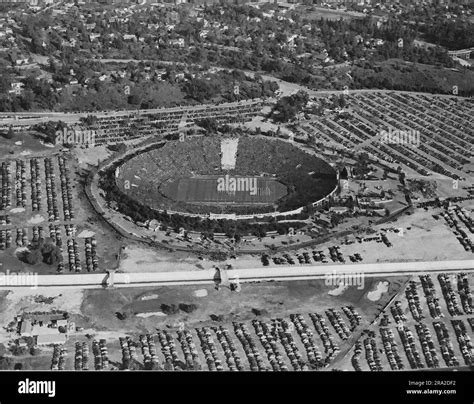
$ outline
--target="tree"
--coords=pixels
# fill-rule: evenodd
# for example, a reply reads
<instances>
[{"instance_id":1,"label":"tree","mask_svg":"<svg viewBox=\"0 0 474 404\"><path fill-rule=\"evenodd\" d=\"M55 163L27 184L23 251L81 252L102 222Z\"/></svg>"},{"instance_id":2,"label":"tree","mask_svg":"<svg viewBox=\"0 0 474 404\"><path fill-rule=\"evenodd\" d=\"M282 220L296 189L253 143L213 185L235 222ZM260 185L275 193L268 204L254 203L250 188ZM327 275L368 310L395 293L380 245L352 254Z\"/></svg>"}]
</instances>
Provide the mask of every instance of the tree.
<instances>
[{"instance_id":1,"label":"tree","mask_svg":"<svg viewBox=\"0 0 474 404\"><path fill-rule=\"evenodd\" d=\"M303 91L299 91L291 96L283 97L278 101L273 110L271 114L272 118L276 121L281 122L287 122L294 119L299 112L301 112L306 105L309 99L309 97L307 93Z\"/></svg>"},{"instance_id":2,"label":"tree","mask_svg":"<svg viewBox=\"0 0 474 404\"><path fill-rule=\"evenodd\" d=\"M30 354L33 356L37 356L41 354L42 352L40 348L36 346L31 348L30 349Z\"/></svg>"},{"instance_id":3,"label":"tree","mask_svg":"<svg viewBox=\"0 0 474 404\"><path fill-rule=\"evenodd\" d=\"M34 265L38 264L42 262L43 257L40 250L38 249L34 249L32 250L28 250L25 255L25 259L26 263L31 264L29 265Z\"/></svg>"},{"instance_id":4,"label":"tree","mask_svg":"<svg viewBox=\"0 0 474 404\"><path fill-rule=\"evenodd\" d=\"M13 358L9 357L0 357L0 370L12 370L14 366L14 362Z\"/></svg>"},{"instance_id":5,"label":"tree","mask_svg":"<svg viewBox=\"0 0 474 404\"><path fill-rule=\"evenodd\" d=\"M47 242L49 243L44 243L42 247L41 248L41 253L43 258L43 262L49 265L56 265L62 262L62 255L59 247L52 243L53 242Z\"/></svg>"},{"instance_id":6,"label":"tree","mask_svg":"<svg viewBox=\"0 0 474 404\"><path fill-rule=\"evenodd\" d=\"M217 132L217 131L219 127L218 122L213 118L203 118L203 119L196 121L196 125L200 126L201 127L207 131L213 133Z\"/></svg>"},{"instance_id":7,"label":"tree","mask_svg":"<svg viewBox=\"0 0 474 404\"><path fill-rule=\"evenodd\" d=\"M196 310L198 308L197 305L193 304L188 304L182 303L180 304L179 305L179 309L189 314Z\"/></svg>"},{"instance_id":8,"label":"tree","mask_svg":"<svg viewBox=\"0 0 474 404\"><path fill-rule=\"evenodd\" d=\"M14 137L14 131L12 126L10 126L8 131L5 136L8 139L13 139Z\"/></svg>"}]
</instances>

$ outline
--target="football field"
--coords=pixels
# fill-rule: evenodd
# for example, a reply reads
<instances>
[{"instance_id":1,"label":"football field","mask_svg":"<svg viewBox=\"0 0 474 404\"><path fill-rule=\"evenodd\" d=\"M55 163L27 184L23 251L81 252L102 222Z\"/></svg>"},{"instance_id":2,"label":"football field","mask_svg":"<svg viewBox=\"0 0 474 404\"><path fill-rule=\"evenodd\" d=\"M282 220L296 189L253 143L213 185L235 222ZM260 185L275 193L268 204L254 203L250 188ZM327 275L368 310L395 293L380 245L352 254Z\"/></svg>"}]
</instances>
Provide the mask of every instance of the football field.
<instances>
[{"instance_id":1,"label":"football field","mask_svg":"<svg viewBox=\"0 0 474 404\"><path fill-rule=\"evenodd\" d=\"M162 192L170 198L177 201L191 203L252 205L253 204L270 204L275 202L287 193L285 186L272 178L258 177L252 177L253 183L257 186L251 188L243 186L244 181L238 182L243 185L236 190L232 190L228 186L225 190L219 189L219 180L223 181L221 176L207 176L205 177L179 178L167 184L162 188ZM241 179L244 177L236 177L236 180Z\"/></svg>"}]
</instances>

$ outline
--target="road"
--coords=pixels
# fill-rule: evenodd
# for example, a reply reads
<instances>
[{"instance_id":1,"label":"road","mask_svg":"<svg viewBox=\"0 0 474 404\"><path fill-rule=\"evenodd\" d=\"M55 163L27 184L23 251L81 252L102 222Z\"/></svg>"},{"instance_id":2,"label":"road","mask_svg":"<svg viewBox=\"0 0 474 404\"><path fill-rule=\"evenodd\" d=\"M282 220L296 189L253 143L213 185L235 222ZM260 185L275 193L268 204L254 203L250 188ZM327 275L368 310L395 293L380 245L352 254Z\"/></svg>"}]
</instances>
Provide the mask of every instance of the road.
<instances>
[{"instance_id":1,"label":"road","mask_svg":"<svg viewBox=\"0 0 474 404\"><path fill-rule=\"evenodd\" d=\"M321 279L326 279L330 276L337 275L353 276L358 278L363 277L417 275L429 273L470 272L474 272L474 260L459 260L455 261L427 261L390 263L350 264L299 266L264 267L226 270L226 277L231 282L247 283L252 282L285 281ZM215 284L217 273L215 269L206 270L142 273L114 273L109 274L97 273L53 275L38 275L36 279L38 288L45 287L49 288L98 289L108 287L121 288L130 287L151 287L177 285L194 285ZM3 277L0 289L8 290L32 288L31 283L27 285L8 285Z\"/></svg>"}]
</instances>

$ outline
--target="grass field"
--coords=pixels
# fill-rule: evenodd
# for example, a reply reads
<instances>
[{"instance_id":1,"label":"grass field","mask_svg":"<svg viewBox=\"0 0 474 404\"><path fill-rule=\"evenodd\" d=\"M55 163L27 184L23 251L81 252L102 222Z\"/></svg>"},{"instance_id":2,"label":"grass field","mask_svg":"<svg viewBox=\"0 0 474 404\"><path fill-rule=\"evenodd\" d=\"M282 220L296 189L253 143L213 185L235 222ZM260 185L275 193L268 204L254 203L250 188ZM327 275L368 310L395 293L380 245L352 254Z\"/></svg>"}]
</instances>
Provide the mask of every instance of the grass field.
<instances>
[{"instance_id":1,"label":"grass field","mask_svg":"<svg viewBox=\"0 0 474 404\"><path fill-rule=\"evenodd\" d=\"M319 312L332 307L339 307L346 304L354 304L367 323L373 319L407 279L407 277L366 278L364 288L360 290L355 286L350 287L338 296L332 296L327 293L336 287L325 285L325 280L256 283L244 285L240 293L232 292L226 288L221 288L218 292L212 285L169 287L135 288L105 291L101 290L91 290L85 291L81 309L82 315L75 319L76 323L86 328L92 328L105 331L136 332L140 330L152 330L156 327L172 326L182 320L187 327L215 325L216 321L212 320L211 315L220 315L223 319L217 323L227 324L233 321L250 321L256 317L252 309L263 310L262 318L287 317L291 313L300 313ZM154 313L162 311L162 304L182 304L197 304L197 309L191 313L180 311L176 314L163 316L152 316L147 318L137 317L137 313ZM377 301L370 301L366 295L374 289L380 281L389 281L389 290ZM117 312L125 313L127 318L121 321L113 314ZM197 296L198 290L206 290L206 296L202 297Z\"/></svg>"},{"instance_id":2,"label":"grass field","mask_svg":"<svg viewBox=\"0 0 474 404\"><path fill-rule=\"evenodd\" d=\"M193 203L244 204L269 204L275 202L286 194L286 187L272 178L252 178L257 188L253 190L245 189L234 191L222 191L218 189L218 184L219 176L204 176L206 177L180 178L165 185L162 190L165 195L174 200L182 202ZM236 177L240 179L245 177Z\"/></svg>"}]
</instances>

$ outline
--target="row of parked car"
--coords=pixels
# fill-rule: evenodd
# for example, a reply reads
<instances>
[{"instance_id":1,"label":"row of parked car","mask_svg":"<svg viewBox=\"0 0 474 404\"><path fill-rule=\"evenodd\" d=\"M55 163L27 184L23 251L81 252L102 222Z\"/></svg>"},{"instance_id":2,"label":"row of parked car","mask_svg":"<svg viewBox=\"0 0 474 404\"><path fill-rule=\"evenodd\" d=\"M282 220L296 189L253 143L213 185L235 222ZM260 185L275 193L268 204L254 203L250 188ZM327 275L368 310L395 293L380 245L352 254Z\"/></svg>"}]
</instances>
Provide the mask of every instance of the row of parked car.
<instances>
[{"instance_id":1,"label":"row of parked car","mask_svg":"<svg viewBox=\"0 0 474 404\"><path fill-rule=\"evenodd\" d=\"M26 228L17 228L16 231L16 238L15 242L18 247L28 246L29 242L28 237L28 229Z\"/></svg>"},{"instance_id":2,"label":"row of parked car","mask_svg":"<svg viewBox=\"0 0 474 404\"><path fill-rule=\"evenodd\" d=\"M350 322L350 329L351 333L353 331L361 324L362 318L359 313L355 310L354 306L350 305L342 307L342 310L349 320Z\"/></svg>"},{"instance_id":3,"label":"row of parked car","mask_svg":"<svg viewBox=\"0 0 474 404\"><path fill-rule=\"evenodd\" d=\"M459 346L462 355L464 359L466 365L470 366L474 364L474 351L470 336L469 336L465 325L462 320L451 320L452 325L454 329Z\"/></svg>"},{"instance_id":4,"label":"row of parked car","mask_svg":"<svg viewBox=\"0 0 474 404\"><path fill-rule=\"evenodd\" d=\"M201 328L197 328L196 331L201 344L201 347L205 357L206 362L210 371L223 371L224 368L220 359L218 355L216 346L213 339L211 331L209 327L205 327Z\"/></svg>"},{"instance_id":5,"label":"row of parked car","mask_svg":"<svg viewBox=\"0 0 474 404\"><path fill-rule=\"evenodd\" d=\"M30 179L31 193L32 211L42 211L42 201L41 178L41 171L40 164L38 159L30 159Z\"/></svg>"},{"instance_id":6,"label":"row of parked car","mask_svg":"<svg viewBox=\"0 0 474 404\"><path fill-rule=\"evenodd\" d=\"M52 359L51 364L51 370L65 370L65 367L67 355L67 351L65 347L59 345L55 345L53 349Z\"/></svg>"},{"instance_id":7,"label":"row of parked car","mask_svg":"<svg viewBox=\"0 0 474 404\"><path fill-rule=\"evenodd\" d=\"M109 365L108 352L105 339L99 339L101 341L93 340L92 345L92 349L94 357L94 364L95 370L105 370L109 369Z\"/></svg>"},{"instance_id":8,"label":"row of parked car","mask_svg":"<svg viewBox=\"0 0 474 404\"><path fill-rule=\"evenodd\" d=\"M76 342L75 347L75 360L74 364L75 370L88 370L89 352L89 348L87 342Z\"/></svg>"},{"instance_id":9,"label":"row of parked car","mask_svg":"<svg viewBox=\"0 0 474 404\"><path fill-rule=\"evenodd\" d=\"M362 368L360 362L363 349L362 341L358 340L357 340L354 346L354 352L351 358L351 362L353 367L355 371L362 371Z\"/></svg>"},{"instance_id":10,"label":"row of parked car","mask_svg":"<svg viewBox=\"0 0 474 404\"><path fill-rule=\"evenodd\" d=\"M240 371L244 370L240 357L229 332L226 328L220 326L218 327L214 327L213 329L222 348L225 356L227 365L230 371Z\"/></svg>"},{"instance_id":11,"label":"row of parked car","mask_svg":"<svg viewBox=\"0 0 474 404\"><path fill-rule=\"evenodd\" d=\"M133 361L137 361L136 343L129 337L120 337L119 340L121 348L122 358L122 369L131 369L131 365Z\"/></svg>"},{"instance_id":12,"label":"row of parked car","mask_svg":"<svg viewBox=\"0 0 474 404\"><path fill-rule=\"evenodd\" d=\"M433 326L435 330L440 347L442 356L445 362L448 367L452 367L459 366L459 361L456 356L454 352L454 347L450 339L448 330L445 324L442 322L436 321L438 322L433 322Z\"/></svg>"},{"instance_id":13,"label":"row of parked car","mask_svg":"<svg viewBox=\"0 0 474 404\"><path fill-rule=\"evenodd\" d=\"M256 334L260 341L263 346L267 356L268 360L273 371L287 371L288 368L285 362L282 354L279 349L278 344L278 339L272 331L271 329L271 325L265 323L258 320L253 320L252 323Z\"/></svg>"},{"instance_id":14,"label":"row of parked car","mask_svg":"<svg viewBox=\"0 0 474 404\"><path fill-rule=\"evenodd\" d=\"M11 174L10 162L2 162L0 165L0 186L1 184L0 193L0 210L2 210L10 208L12 204L11 191L12 193Z\"/></svg>"},{"instance_id":15,"label":"row of parked car","mask_svg":"<svg viewBox=\"0 0 474 404\"><path fill-rule=\"evenodd\" d=\"M470 233L474 233L474 219L472 218L467 210L457 205L455 205L453 209L455 213L458 218L467 228L470 232Z\"/></svg>"},{"instance_id":16,"label":"row of parked car","mask_svg":"<svg viewBox=\"0 0 474 404\"><path fill-rule=\"evenodd\" d=\"M443 217L448 225L452 230L457 239L466 251L474 252L474 244L460 223L464 223L455 216L456 207L454 210L447 208L443 214ZM472 232L472 224L470 224L471 234Z\"/></svg>"},{"instance_id":17,"label":"row of parked car","mask_svg":"<svg viewBox=\"0 0 474 404\"><path fill-rule=\"evenodd\" d=\"M267 254L263 254L261 257L261 261L264 266L268 266L270 264L270 260L276 265L295 265L297 260L299 264L303 265L306 264L310 264L319 262L324 263L329 263L328 258L324 252L325 251L320 251L312 250L311 253L306 251L299 253L295 253L296 257L294 257L288 253L285 253L280 256L271 256ZM331 246L329 249L329 254L332 261L337 262L345 263L346 261L343 255L340 251L340 246ZM358 253L349 256L351 262L359 262L363 260L362 256Z\"/></svg>"},{"instance_id":18,"label":"row of parked car","mask_svg":"<svg viewBox=\"0 0 474 404\"><path fill-rule=\"evenodd\" d=\"M422 349L426 364L427 364L428 368L439 368L439 361L437 351L433 341L431 333L427 325L422 323L416 323L415 327Z\"/></svg>"},{"instance_id":19,"label":"row of parked car","mask_svg":"<svg viewBox=\"0 0 474 404\"><path fill-rule=\"evenodd\" d=\"M407 321L407 317L404 313L401 302L399 301L395 301L393 305L392 305L390 309L396 323L398 325Z\"/></svg>"},{"instance_id":20,"label":"row of parked car","mask_svg":"<svg viewBox=\"0 0 474 404\"><path fill-rule=\"evenodd\" d=\"M79 248L78 242L74 239L68 239L67 242L68 259L69 269L70 272L81 272L82 270Z\"/></svg>"},{"instance_id":21,"label":"row of parked car","mask_svg":"<svg viewBox=\"0 0 474 404\"><path fill-rule=\"evenodd\" d=\"M97 242L94 236L89 238L85 238L85 250L86 264L86 268L88 272L95 271L97 271L99 266L99 259L97 255Z\"/></svg>"},{"instance_id":22,"label":"row of parked car","mask_svg":"<svg viewBox=\"0 0 474 404\"><path fill-rule=\"evenodd\" d=\"M154 338L152 334L148 334L144 335L140 335L139 338L140 343L144 360L145 369L153 369L160 370L162 369L158 358Z\"/></svg>"},{"instance_id":23,"label":"row of parked car","mask_svg":"<svg viewBox=\"0 0 474 404\"><path fill-rule=\"evenodd\" d=\"M299 335L305 349L308 360L309 366L313 369L319 369L324 366L322 354L319 348L314 341L314 337L313 333L308 325L305 320L303 315L299 314L291 314L290 318L293 323L298 334Z\"/></svg>"},{"instance_id":24,"label":"row of parked car","mask_svg":"<svg viewBox=\"0 0 474 404\"><path fill-rule=\"evenodd\" d=\"M16 160L15 186L16 194L16 206L19 207L26 208L27 200L26 185L27 181L26 168L26 164L24 160Z\"/></svg>"},{"instance_id":25,"label":"row of parked car","mask_svg":"<svg viewBox=\"0 0 474 404\"><path fill-rule=\"evenodd\" d=\"M404 348L405 354L412 369L420 369L425 368L420 354L416 346L415 337L412 331L408 327L404 326L398 327L398 332Z\"/></svg>"},{"instance_id":26,"label":"row of parked car","mask_svg":"<svg viewBox=\"0 0 474 404\"><path fill-rule=\"evenodd\" d=\"M69 237L74 237L76 234L77 229L75 224L66 224L65 226L66 236Z\"/></svg>"},{"instance_id":27,"label":"row of parked car","mask_svg":"<svg viewBox=\"0 0 474 404\"><path fill-rule=\"evenodd\" d=\"M69 169L67 165L67 160L62 156L58 156L58 161L60 172L60 180L62 196L63 203L63 207L64 219L67 221L74 219L73 201L72 188L70 176Z\"/></svg>"},{"instance_id":28,"label":"row of parked car","mask_svg":"<svg viewBox=\"0 0 474 404\"><path fill-rule=\"evenodd\" d=\"M45 175L46 183L47 209L49 221L58 221L60 220L58 204L56 188L56 180L52 160L51 158L45 158L44 161Z\"/></svg>"},{"instance_id":29,"label":"row of parked car","mask_svg":"<svg viewBox=\"0 0 474 404\"><path fill-rule=\"evenodd\" d=\"M161 347L162 354L164 355L165 359L164 370L172 370L179 369L181 364L176 350L176 346L174 341L171 335L165 330L157 330L158 337Z\"/></svg>"},{"instance_id":30,"label":"row of parked car","mask_svg":"<svg viewBox=\"0 0 474 404\"><path fill-rule=\"evenodd\" d=\"M407 288L406 287L405 293L412 316L414 320L419 321L423 320L425 317L423 313L419 296L417 290L415 281L410 281Z\"/></svg>"},{"instance_id":31,"label":"row of parked car","mask_svg":"<svg viewBox=\"0 0 474 404\"><path fill-rule=\"evenodd\" d=\"M351 336L351 332L342 317L339 311L338 311L331 308L327 310L326 309L325 313L336 332L342 340L346 340Z\"/></svg>"},{"instance_id":32,"label":"row of parked car","mask_svg":"<svg viewBox=\"0 0 474 404\"><path fill-rule=\"evenodd\" d=\"M431 317L435 319L440 318L444 316L442 312L440 302L436 292L435 287L430 275L421 275L420 278L421 283Z\"/></svg>"},{"instance_id":33,"label":"row of parked car","mask_svg":"<svg viewBox=\"0 0 474 404\"><path fill-rule=\"evenodd\" d=\"M457 286L463 309L466 314L472 314L474 305L473 304L473 298L469 283L469 278L467 273L461 273L457 275Z\"/></svg>"},{"instance_id":34,"label":"row of parked car","mask_svg":"<svg viewBox=\"0 0 474 404\"><path fill-rule=\"evenodd\" d=\"M11 229L8 229L4 230L0 230L0 250L4 250L11 247L12 242L12 238Z\"/></svg>"},{"instance_id":35,"label":"row of parked car","mask_svg":"<svg viewBox=\"0 0 474 404\"><path fill-rule=\"evenodd\" d=\"M451 316L458 316L463 314L450 279L448 274L438 274L438 278L441 288L443 296L444 296L448 311Z\"/></svg>"},{"instance_id":36,"label":"row of parked car","mask_svg":"<svg viewBox=\"0 0 474 404\"><path fill-rule=\"evenodd\" d=\"M380 328L380 332L383 345L384 349L386 355L390 366L392 370L404 370L404 365L399 353L397 343L396 343L393 331L389 328Z\"/></svg>"},{"instance_id":37,"label":"row of parked car","mask_svg":"<svg viewBox=\"0 0 474 404\"><path fill-rule=\"evenodd\" d=\"M373 371L382 371L383 369L382 365L381 360L378 353L375 337L372 333L369 333L368 337L364 339L363 343L364 345L366 360L370 370Z\"/></svg>"},{"instance_id":38,"label":"row of parked car","mask_svg":"<svg viewBox=\"0 0 474 404\"><path fill-rule=\"evenodd\" d=\"M467 320L471 328L471 331L474 331L474 318L470 317L472 318L468 318Z\"/></svg>"},{"instance_id":39,"label":"row of parked car","mask_svg":"<svg viewBox=\"0 0 474 404\"><path fill-rule=\"evenodd\" d=\"M294 371L304 371L309 369L300 352L296 344L292 335L292 331L294 330L294 325L285 319L277 319L273 321L273 328L272 330L275 335L278 336L280 342L283 347L292 367Z\"/></svg>"},{"instance_id":40,"label":"row of parked car","mask_svg":"<svg viewBox=\"0 0 474 404\"><path fill-rule=\"evenodd\" d=\"M242 345L245 353L249 362L251 371L262 371L267 370L262 357L245 323L233 322L234 332L237 337Z\"/></svg>"},{"instance_id":41,"label":"row of parked car","mask_svg":"<svg viewBox=\"0 0 474 404\"><path fill-rule=\"evenodd\" d=\"M63 244L62 241L61 228L59 225L51 224L49 226L49 236L54 243L59 247L62 252L62 248Z\"/></svg>"},{"instance_id":42,"label":"row of parked car","mask_svg":"<svg viewBox=\"0 0 474 404\"><path fill-rule=\"evenodd\" d=\"M323 343L323 346L327 355L324 361L325 365L329 364L336 356L340 351L340 349L335 339L332 335L323 316L317 313L310 313L309 316L312 320L313 324Z\"/></svg>"}]
</instances>

